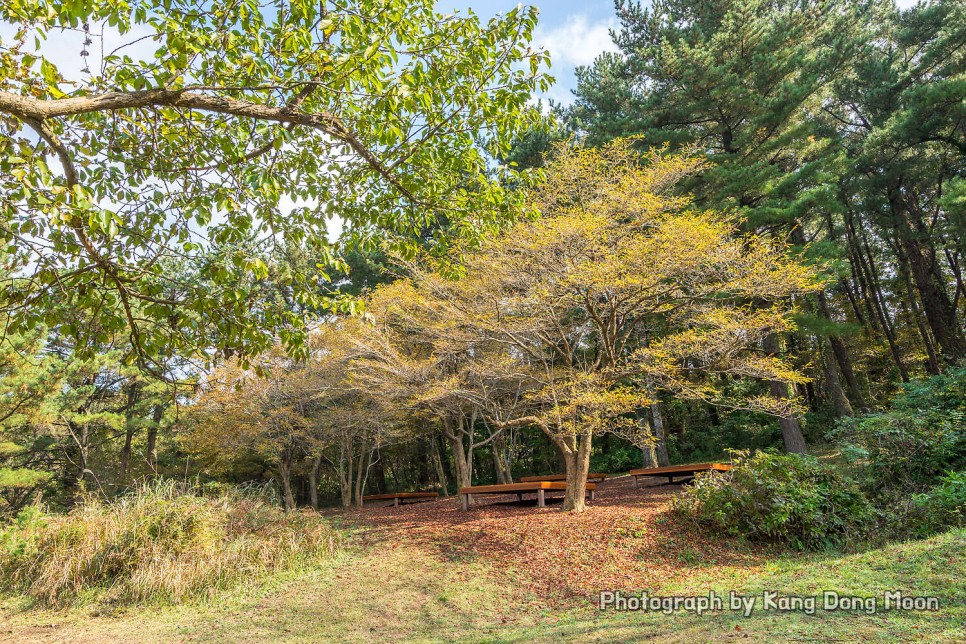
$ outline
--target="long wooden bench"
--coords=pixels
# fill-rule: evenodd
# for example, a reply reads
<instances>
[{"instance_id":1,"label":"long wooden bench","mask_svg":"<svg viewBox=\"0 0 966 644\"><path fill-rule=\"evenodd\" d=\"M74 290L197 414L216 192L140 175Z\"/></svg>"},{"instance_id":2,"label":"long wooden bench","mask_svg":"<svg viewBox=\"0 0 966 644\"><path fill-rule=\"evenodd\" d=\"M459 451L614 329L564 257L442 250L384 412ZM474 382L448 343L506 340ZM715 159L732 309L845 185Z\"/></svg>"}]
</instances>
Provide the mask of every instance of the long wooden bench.
<instances>
[{"instance_id":1,"label":"long wooden bench","mask_svg":"<svg viewBox=\"0 0 966 644\"><path fill-rule=\"evenodd\" d=\"M393 500L393 506L399 506L404 500L411 499L430 499L439 497L438 492L400 492L398 493L392 493L372 495L363 496L363 505L366 501L387 500Z\"/></svg>"},{"instance_id":2,"label":"long wooden bench","mask_svg":"<svg viewBox=\"0 0 966 644\"><path fill-rule=\"evenodd\" d=\"M540 475L520 477L520 482L556 481L566 481L566 474L551 474L549 475ZM600 482L607 478L607 475L602 473L588 473L587 478L587 482Z\"/></svg>"},{"instance_id":3,"label":"long wooden bench","mask_svg":"<svg viewBox=\"0 0 966 644\"><path fill-rule=\"evenodd\" d=\"M567 487L566 482L546 481L533 481L507 484L464 487L459 490L464 512L469 509L471 495L495 495L516 494L519 500L523 501L523 494L536 492L538 507L545 507L546 491L566 491ZM596 483L586 483L586 489L592 501L595 497Z\"/></svg>"},{"instance_id":4,"label":"long wooden bench","mask_svg":"<svg viewBox=\"0 0 966 644\"><path fill-rule=\"evenodd\" d=\"M693 476L695 473L705 471L727 471L731 469L731 465L719 463L698 463L696 464L690 464L630 470L630 475L634 477L634 486L638 487L639 477L667 477L669 483L673 483L674 476Z\"/></svg>"}]
</instances>

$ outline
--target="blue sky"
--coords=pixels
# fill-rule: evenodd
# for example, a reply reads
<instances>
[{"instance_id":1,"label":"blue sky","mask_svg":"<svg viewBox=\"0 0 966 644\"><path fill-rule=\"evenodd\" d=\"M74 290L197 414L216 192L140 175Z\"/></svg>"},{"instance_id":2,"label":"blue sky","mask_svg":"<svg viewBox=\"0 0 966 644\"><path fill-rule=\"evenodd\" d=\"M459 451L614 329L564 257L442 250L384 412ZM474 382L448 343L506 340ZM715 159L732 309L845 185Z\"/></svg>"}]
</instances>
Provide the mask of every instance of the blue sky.
<instances>
[{"instance_id":1,"label":"blue sky","mask_svg":"<svg viewBox=\"0 0 966 644\"><path fill-rule=\"evenodd\" d=\"M607 30L618 25L613 0L533 0L522 4L536 5L540 11L538 27L534 36L534 44L545 47L551 54L552 64L551 73L558 81L546 96L556 101L568 103L572 100L571 90L576 86L574 71L578 65L589 65L602 51L615 49ZM508 11L518 5L518 0L437 0L437 8L442 11L470 7L483 18Z\"/></svg>"},{"instance_id":2,"label":"blue sky","mask_svg":"<svg viewBox=\"0 0 966 644\"><path fill-rule=\"evenodd\" d=\"M551 73L556 79L556 84L545 96L559 102L570 103L573 98L571 91L576 85L574 70L579 65L590 65L599 53L606 50L616 50L607 31L618 26L613 0L532 0L523 4L536 5L540 10L539 24L534 37L534 44L543 46L550 52L552 63ZM519 3L515 0L437 0L437 8L442 11L472 7L477 14L484 18L510 10ZM907 8L916 4L919 0L895 0L900 8Z\"/></svg>"}]
</instances>

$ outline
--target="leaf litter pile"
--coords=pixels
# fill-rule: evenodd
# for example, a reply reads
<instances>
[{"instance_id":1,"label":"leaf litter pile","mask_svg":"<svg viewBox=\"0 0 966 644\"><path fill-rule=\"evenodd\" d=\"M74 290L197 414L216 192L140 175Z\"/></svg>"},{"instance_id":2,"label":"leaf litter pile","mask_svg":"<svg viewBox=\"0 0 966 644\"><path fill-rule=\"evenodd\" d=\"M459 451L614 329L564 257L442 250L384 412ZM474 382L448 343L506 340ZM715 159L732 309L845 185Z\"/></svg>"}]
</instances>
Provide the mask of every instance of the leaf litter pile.
<instances>
[{"instance_id":1,"label":"leaf litter pile","mask_svg":"<svg viewBox=\"0 0 966 644\"><path fill-rule=\"evenodd\" d=\"M364 526L364 544L383 548L413 545L429 550L444 560L482 562L511 574L530 592L543 597L594 596L599 590L656 591L670 583L684 583L699 572L706 580L709 568L728 567L731 573L759 571L764 551L742 546L727 538L714 538L670 513L670 502L680 489L679 485L647 485L635 490L630 476L609 479L598 485L596 498L581 515L560 511L560 499L547 498L547 508L538 508L532 494L519 503L515 495L477 497L468 512L461 511L459 497L393 506L380 503L349 514L348 521Z\"/></svg>"}]
</instances>

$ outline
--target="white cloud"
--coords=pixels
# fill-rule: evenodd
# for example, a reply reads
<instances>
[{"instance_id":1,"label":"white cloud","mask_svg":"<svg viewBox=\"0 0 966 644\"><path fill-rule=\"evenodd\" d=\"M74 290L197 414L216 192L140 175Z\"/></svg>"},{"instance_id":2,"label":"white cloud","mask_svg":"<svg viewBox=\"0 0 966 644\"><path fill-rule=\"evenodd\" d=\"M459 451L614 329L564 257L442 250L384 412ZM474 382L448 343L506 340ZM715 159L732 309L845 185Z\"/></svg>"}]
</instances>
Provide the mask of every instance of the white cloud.
<instances>
[{"instance_id":1,"label":"white cloud","mask_svg":"<svg viewBox=\"0 0 966 644\"><path fill-rule=\"evenodd\" d=\"M534 43L544 47L550 52L552 65L558 68L573 67L584 65L590 65L599 54L605 51L618 51L616 46L612 41L608 30L616 25L616 19L612 18L603 21L591 22L585 14L573 14L568 16L564 23L550 29L538 26L534 34Z\"/></svg>"}]
</instances>

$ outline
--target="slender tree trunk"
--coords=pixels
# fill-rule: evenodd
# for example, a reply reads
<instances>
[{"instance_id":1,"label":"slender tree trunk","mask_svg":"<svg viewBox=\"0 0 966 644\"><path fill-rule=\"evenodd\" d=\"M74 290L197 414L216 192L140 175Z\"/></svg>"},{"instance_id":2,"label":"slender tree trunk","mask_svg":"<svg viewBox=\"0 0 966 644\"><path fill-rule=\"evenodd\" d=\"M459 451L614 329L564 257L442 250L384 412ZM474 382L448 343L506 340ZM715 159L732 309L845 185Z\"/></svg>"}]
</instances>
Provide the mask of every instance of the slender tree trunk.
<instances>
[{"instance_id":1,"label":"slender tree trunk","mask_svg":"<svg viewBox=\"0 0 966 644\"><path fill-rule=\"evenodd\" d=\"M132 422L128 421L126 428L124 444L123 444L120 457L118 480L122 485L126 478L135 430Z\"/></svg>"},{"instance_id":2,"label":"slender tree trunk","mask_svg":"<svg viewBox=\"0 0 966 644\"><path fill-rule=\"evenodd\" d=\"M148 428L147 437L146 453L148 462L154 474L157 475L157 438L164 411L164 406L160 403L154 406L152 421Z\"/></svg>"},{"instance_id":3,"label":"slender tree trunk","mask_svg":"<svg viewBox=\"0 0 966 644\"><path fill-rule=\"evenodd\" d=\"M952 364L966 355L966 342L957 313L947 292L943 277L936 260L934 249L929 242L930 234L928 227L919 213L913 212L911 206L901 204L899 190L890 190L890 204L898 224L898 231L912 275L920 296L924 314L934 337L942 350L944 359Z\"/></svg>"},{"instance_id":4,"label":"slender tree trunk","mask_svg":"<svg viewBox=\"0 0 966 644\"><path fill-rule=\"evenodd\" d=\"M792 415L780 417L780 423L784 442L787 452L803 454L807 452L805 441L798 420ZM789 398L788 391L788 383L780 381L769 381L770 394L776 399L785 400ZM780 345L777 335L771 333L765 340L765 351L773 355L778 356L780 352Z\"/></svg>"},{"instance_id":5,"label":"slender tree trunk","mask_svg":"<svg viewBox=\"0 0 966 644\"><path fill-rule=\"evenodd\" d=\"M653 401L650 407L651 415L653 422L653 429L656 441L655 445L658 467L665 467L669 465L669 460L666 441L666 435L663 415L660 404L652 392Z\"/></svg>"},{"instance_id":6,"label":"slender tree trunk","mask_svg":"<svg viewBox=\"0 0 966 644\"><path fill-rule=\"evenodd\" d=\"M854 411L840 383L833 360L832 351L825 351L822 359L825 374L825 378L827 390L836 410L836 415L840 417L854 417Z\"/></svg>"},{"instance_id":7,"label":"slender tree trunk","mask_svg":"<svg viewBox=\"0 0 966 644\"><path fill-rule=\"evenodd\" d=\"M451 419L443 419L442 426L444 435L450 444L452 455L453 455L454 467L458 488L467 487L472 486L472 469L471 450L469 458L465 449L462 430L453 428Z\"/></svg>"},{"instance_id":8,"label":"slender tree trunk","mask_svg":"<svg viewBox=\"0 0 966 644\"><path fill-rule=\"evenodd\" d=\"M938 375L941 371L940 362L936 352L935 344L931 336L920 305L918 292L914 287L911 278L908 259L902 251L901 244L897 243L895 248L899 267L906 289L907 299L911 308L911 312L921 339L926 350L928 370L932 375Z\"/></svg>"},{"instance_id":9,"label":"slender tree trunk","mask_svg":"<svg viewBox=\"0 0 966 644\"><path fill-rule=\"evenodd\" d=\"M652 441L645 445L642 449L642 467L647 468L652 468L657 467L657 462L656 435L648 419L644 408L639 408L636 413L639 425L651 435Z\"/></svg>"},{"instance_id":10,"label":"slender tree trunk","mask_svg":"<svg viewBox=\"0 0 966 644\"><path fill-rule=\"evenodd\" d=\"M852 362L847 348L841 337L832 334L827 337L836 362L848 388L851 400L860 410L867 411L867 406L855 375ZM819 292L817 297L820 311L823 317L832 322L831 312L824 292Z\"/></svg>"},{"instance_id":11,"label":"slender tree trunk","mask_svg":"<svg viewBox=\"0 0 966 644\"><path fill-rule=\"evenodd\" d=\"M339 474L340 484L341 502L344 509L350 508L352 504L352 494L355 468L354 467L355 463L353 446L354 438L344 436L340 449Z\"/></svg>"},{"instance_id":12,"label":"slender tree trunk","mask_svg":"<svg viewBox=\"0 0 966 644\"><path fill-rule=\"evenodd\" d=\"M356 465L356 470L353 500L353 505L357 508L363 507L363 495L365 480L368 468L368 461L372 458L368 450L368 441L363 438L360 442L359 456Z\"/></svg>"},{"instance_id":13,"label":"slender tree trunk","mask_svg":"<svg viewBox=\"0 0 966 644\"><path fill-rule=\"evenodd\" d=\"M132 447L133 439L136 429L136 420L135 407L137 403L139 395L139 385L133 384L128 387L128 392L125 414L125 440L121 450L118 482L123 484L126 478Z\"/></svg>"},{"instance_id":14,"label":"slender tree trunk","mask_svg":"<svg viewBox=\"0 0 966 644\"><path fill-rule=\"evenodd\" d=\"M443 461L436 438L435 434L431 434L429 438L435 465L438 483L444 496L448 496L448 484Z\"/></svg>"},{"instance_id":15,"label":"slender tree trunk","mask_svg":"<svg viewBox=\"0 0 966 644\"><path fill-rule=\"evenodd\" d=\"M319 478L322 462L322 456L319 455L314 458L308 475L309 495L310 506L315 510L319 510L319 498L318 494L319 482Z\"/></svg>"},{"instance_id":16,"label":"slender tree trunk","mask_svg":"<svg viewBox=\"0 0 966 644\"><path fill-rule=\"evenodd\" d=\"M909 375L904 363L896 341L893 325L885 309L881 291L878 285L878 275L870 252L869 265L867 265L865 252L853 218L851 214L847 218L847 235L850 251L850 260L854 273L863 289L864 298L871 318L877 321L887 341L891 355L903 382L909 382ZM867 241L864 248L868 249Z\"/></svg>"},{"instance_id":17,"label":"slender tree trunk","mask_svg":"<svg viewBox=\"0 0 966 644\"><path fill-rule=\"evenodd\" d=\"M512 483L512 475L506 457L506 442L504 432L500 431L490 440L491 448L494 464L494 470L497 482L500 484L505 484Z\"/></svg>"},{"instance_id":18,"label":"slender tree trunk","mask_svg":"<svg viewBox=\"0 0 966 644\"><path fill-rule=\"evenodd\" d=\"M289 456L286 454L279 458L279 474L283 492L283 497L286 510L294 510L296 505L291 485L291 464Z\"/></svg>"}]
</instances>

